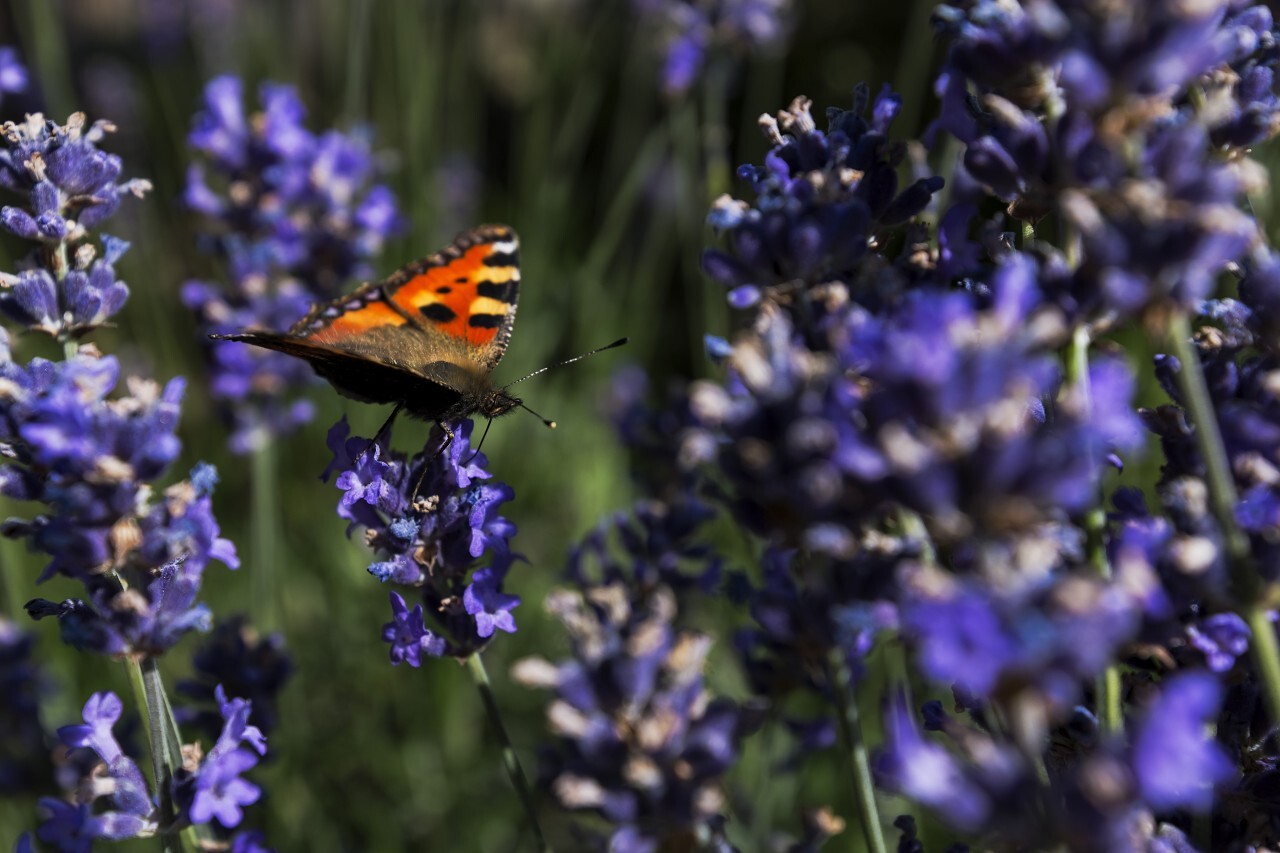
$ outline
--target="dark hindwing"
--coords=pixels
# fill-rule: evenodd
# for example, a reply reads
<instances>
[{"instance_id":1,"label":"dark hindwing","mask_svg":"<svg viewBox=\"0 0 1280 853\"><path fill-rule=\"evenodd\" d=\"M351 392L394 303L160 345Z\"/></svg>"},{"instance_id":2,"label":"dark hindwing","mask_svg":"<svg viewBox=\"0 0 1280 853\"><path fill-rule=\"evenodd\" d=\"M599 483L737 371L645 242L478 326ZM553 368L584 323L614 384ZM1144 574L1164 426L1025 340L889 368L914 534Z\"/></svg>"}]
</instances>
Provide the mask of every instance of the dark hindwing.
<instances>
[{"instance_id":1,"label":"dark hindwing","mask_svg":"<svg viewBox=\"0 0 1280 853\"><path fill-rule=\"evenodd\" d=\"M318 375L327 380L342 395L360 402L383 404L402 404L411 413L426 419L435 419L457 406L462 394L448 383L453 378L439 370L418 371L333 347L314 344L304 339L286 335L264 332L217 336L222 340L240 341L284 353L307 361Z\"/></svg>"}]
</instances>

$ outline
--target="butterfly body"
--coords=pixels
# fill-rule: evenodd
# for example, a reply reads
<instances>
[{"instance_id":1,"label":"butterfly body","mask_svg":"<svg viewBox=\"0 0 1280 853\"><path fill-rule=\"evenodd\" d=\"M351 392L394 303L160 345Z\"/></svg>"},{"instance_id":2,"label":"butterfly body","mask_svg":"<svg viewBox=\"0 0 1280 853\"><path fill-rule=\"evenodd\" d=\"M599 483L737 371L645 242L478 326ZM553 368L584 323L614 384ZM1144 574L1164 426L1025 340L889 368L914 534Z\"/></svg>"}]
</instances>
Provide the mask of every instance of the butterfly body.
<instances>
[{"instance_id":1,"label":"butterfly body","mask_svg":"<svg viewBox=\"0 0 1280 853\"><path fill-rule=\"evenodd\" d=\"M490 373L504 355L513 327L519 285L518 240L512 228L485 225L462 234L445 249L405 267L383 281L367 283L334 301L317 305L287 333L255 331L213 336L217 340L238 341L274 350L308 361L340 394L362 402L391 404L415 417L448 425L477 413L491 419L522 405L520 400L492 383Z\"/></svg>"}]
</instances>

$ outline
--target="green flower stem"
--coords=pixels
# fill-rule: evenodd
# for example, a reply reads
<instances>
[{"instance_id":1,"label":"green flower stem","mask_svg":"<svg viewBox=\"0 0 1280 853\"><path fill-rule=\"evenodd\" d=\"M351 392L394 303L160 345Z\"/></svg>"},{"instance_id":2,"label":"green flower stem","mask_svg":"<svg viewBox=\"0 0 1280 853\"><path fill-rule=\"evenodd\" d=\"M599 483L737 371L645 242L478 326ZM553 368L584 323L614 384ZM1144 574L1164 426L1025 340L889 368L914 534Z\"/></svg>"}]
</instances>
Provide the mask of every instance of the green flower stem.
<instances>
[{"instance_id":1,"label":"green flower stem","mask_svg":"<svg viewBox=\"0 0 1280 853\"><path fill-rule=\"evenodd\" d=\"M486 711L500 744L504 766L522 804L537 841L538 849L549 853L552 849L546 840L540 825L532 792L521 764L506 728L483 662L478 652L466 658L467 667L480 694Z\"/></svg>"},{"instance_id":2,"label":"green flower stem","mask_svg":"<svg viewBox=\"0 0 1280 853\"><path fill-rule=\"evenodd\" d=\"M71 113L75 102L69 69L66 22L61 19L59 4L32 0L14 4L14 14L20 42L33 46L33 63L40 89L52 118L62 121Z\"/></svg>"},{"instance_id":3,"label":"green flower stem","mask_svg":"<svg viewBox=\"0 0 1280 853\"><path fill-rule=\"evenodd\" d=\"M168 853L176 852L175 837L166 830L174 821L175 815L171 795L171 782L177 769L182 765L180 737L155 659L148 657L139 661L133 658L127 659L126 666L136 702L147 722L147 730L155 790L158 798L158 819L162 847ZM187 827L177 836L183 851L190 853L205 849L204 842L214 842L206 827Z\"/></svg>"},{"instance_id":4,"label":"green flower stem","mask_svg":"<svg viewBox=\"0 0 1280 853\"><path fill-rule=\"evenodd\" d=\"M908 19L902 31L903 35L899 50L899 59L893 78L895 91L901 96L902 102L898 116L898 126L906 136L917 136L923 129L920 122L922 105L931 103L931 72L938 42L933 36L933 29L930 25L930 19L937 4L934 0L914 0L911 5ZM943 212L948 208L940 207Z\"/></svg>"},{"instance_id":5,"label":"green flower stem","mask_svg":"<svg viewBox=\"0 0 1280 853\"><path fill-rule=\"evenodd\" d=\"M725 108L733 72L732 61L726 57L720 57L712 63L706 75L703 87L703 109L705 125L702 129L703 149L706 173L706 198L708 205L731 188L731 168L728 155L729 135Z\"/></svg>"},{"instance_id":6,"label":"green flower stem","mask_svg":"<svg viewBox=\"0 0 1280 853\"><path fill-rule=\"evenodd\" d=\"M1089 348L1092 338L1087 327L1078 324L1067 347L1066 372L1068 385L1081 395L1086 414L1093 408L1089 370ZM1097 711L1104 733L1118 734L1123 731L1122 685L1118 665L1112 662L1096 680ZM1098 499L1084 514L1082 522L1086 538L1086 553L1089 562L1100 578L1109 579L1112 574L1106 551L1106 515L1100 493Z\"/></svg>"},{"instance_id":7,"label":"green flower stem","mask_svg":"<svg viewBox=\"0 0 1280 853\"><path fill-rule=\"evenodd\" d=\"M1273 720L1280 720L1280 653L1274 628L1267 615L1265 588L1254 568L1248 538L1236 522L1234 513L1238 498L1223 441L1192 337L1189 318L1185 312L1173 312L1169 326L1171 349L1180 362L1177 380L1204 464L1211 510L1221 529L1229 560L1229 569L1236 599L1242 603L1243 615L1253 634L1250 650L1258 667L1268 710Z\"/></svg>"},{"instance_id":8,"label":"green flower stem","mask_svg":"<svg viewBox=\"0 0 1280 853\"><path fill-rule=\"evenodd\" d=\"M886 853L886 846L877 805L867 749L863 736L859 713L853 693L849 669L836 651L827 667L827 676L837 708L836 716L842 747L849 758L852 779L853 795L860 820L866 848L873 853Z\"/></svg>"},{"instance_id":9,"label":"green flower stem","mask_svg":"<svg viewBox=\"0 0 1280 853\"><path fill-rule=\"evenodd\" d=\"M253 563L249 568L252 596L250 607L253 622L260 631L271 631L278 627L274 579L279 567L279 547L278 534L282 523L280 513L280 488L278 480L278 461L275 439L268 438L252 451L251 525L250 530Z\"/></svg>"},{"instance_id":10,"label":"green flower stem","mask_svg":"<svg viewBox=\"0 0 1280 853\"><path fill-rule=\"evenodd\" d=\"M370 42L371 10L369 0L356 0L350 6L345 77L344 106L344 114L347 121L354 122L369 113L365 107L366 83L368 75L367 46Z\"/></svg>"}]
</instances>

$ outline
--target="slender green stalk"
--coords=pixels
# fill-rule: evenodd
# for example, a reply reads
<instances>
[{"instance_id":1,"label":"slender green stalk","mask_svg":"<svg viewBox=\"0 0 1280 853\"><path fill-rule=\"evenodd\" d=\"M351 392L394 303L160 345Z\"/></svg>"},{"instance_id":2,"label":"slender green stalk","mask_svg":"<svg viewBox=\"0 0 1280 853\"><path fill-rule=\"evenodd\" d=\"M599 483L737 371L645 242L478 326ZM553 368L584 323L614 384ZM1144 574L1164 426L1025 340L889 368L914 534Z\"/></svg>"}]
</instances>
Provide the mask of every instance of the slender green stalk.
<instances>
[{"instance_id":1,"label":"slender green stalk","mask_svg":"<svg viewBox=\"0 0 1280 853\"><path fill-rule=\"evenodd\" d=\"M849 758L854 801L862 826L863 836L867 849L874 853L883 853L887 850L877 806L868 753L863 736L859 712L852 691L851 675L844 661L837 658L827 665L827 676L837 708L836 716L842 747Z\"/></svg>"},{"instance_id":2,"label":"slender green stalk","mask_svg":"<svg viewBox=\"0 0 1280 853\"><path fill-rule=\"evenodd\" d=\"M1123 731L1122 685L1118 665L1112 662L1098 678L1095 684L1098 716L1104 732L1115 735ZM1086 415L1092 410L1092 400L1088 353L1091 337L1088 327L1077 325L1067 349L1066 370L1068 385L1081 395ZM1095 503L1083 514L1082 523L1086 537L1086 553L1089 562L1101 579L1109 579L1112 573L1107 554L1105 536L1106 514L1100 492Z\"/></svg>"},{"instance_id":3,"label":"slender green stalk","mask_svg":"<svg viewBox=\"0 0 1280 853\"><path fill-rule=\"evenodd\" d=\"M1213 406L1194 345L1188 316L1181 311L1172 313L1169 330L1171 347L1180 364L1177 379L1185 407L1195 429L1195 438L1204 463L1211 512L1220 525L1232 564L1230 568L1237 595L1243 600L1254 600L1261 591L1257 577L1249 568L1250 548L1247 538L1236 523L1234 513L1238 497Z\"/></svg>"},{"instance_id":4,"label":"slender green stalk","mask_svg":"<svg viewBox=\"0 0 1280 853\"><path fill-rule=\"evenodd\" d=\"M349 122L355 122L367 114L363 102L368 74L367 47L370 40L370 28L371 12L369 0L353 0L350 9L350 28L346 36L347 49L344 100L344 119Z\"/></svg>"},{"instance_id":5,"label":"slender green stalk","mask_svg":"<svg viewBox=\"0 0 1280 853\"><path fill-rule=\"evenodd\" d=\"M540 825L532 792L517 754L507 731L480 654L476 653L467 658L467 667L479 692L495 733L499 740L504 766L511 782L524 808L540 850L550 853L552 849L546 840Z\"/></svg>"},{"instance_id":6,"label":"slender green stalk","mask_svg":"<svg viewBox=\"0 0 1280 853\"><path fill-rule=\"evenodd\" d=\"M1189 318L1185 312L1174 312L1169 323L1170 345L1180 364L1177 380L1205 467L1210 507L1220 527L1228 553L1230 574L1237 599L1243 603L1243 615L1254 636L1250 648L1259 672L1269 713L1273 720L1280 720L1280 653L1274 628L1267 616L1263 584L1254 569L1248 538L1236 522L1234 512L1237 501L1237 493L1212 403L1192 339Z\"/></svg>"},{"instance_id":7,"label":"slender green stalk","mask_svg":"<svg viewBox=\"0 0 1280 853\"><path fill-rule=\"evenodd\" d=\"M24 604L29 598L29 591L23 583L23 578L20 569L26 568L26 562L17 542L7 538L0 540L0 565L4 565L4 570L0 572L0 588L4 596L4 611L11 618L15 620L25 616ZM0 519L8 517L9 500L0 501Z\"/></svg>"},{"instance_id":8,"label":"slender green stalk","mask_svg":"<svg viewBox=\"0 0 1280 853\"><path fill-rule=\"evenodd\" d=\"M136 703L146 720L153 781L158 801L158 823L160 827L160 841L166 853L173 853L176 849L173 836L165 830L174 822L174 811L170 791L175 765L170 762L166 744L167 738L161 709L164 703L163 688L153 659L147 658L140 662L131 658L125 662Z\"/></svg>"},{"instance_id":9,"label":"slender green stalk","mask_svg":"<svg viewBox=\"0 0 1280 853\"><path fill-rule=\"evenodd\" d=\"M703 151L706 173L706 199L708 204L731 189L731 168L729 158L729 131L726 116L726 104L734 67L731 59L721 56L709 67L703 86L704 126L702 130Z\"/></svg>"},{"instance_id":10,"label":"slender green stalk","mask_svg":"<svg viewBox=\"0 0 1280 853\"><path fill-rule=\"evenodd\" d=\"M173 849L173 836L163 830L173 822L174 817L170 783L176 770L182 766L182 758L180 734L155 659L147 658L140 663L130 660L127 665L136 699L148 722L148 734L155 784L159 799L161 838L166 851ZM187 826L177 836L185 853L192 853L209 848L216 841L207 826Z\"/></svg>"},{"instance_id":11,"label":"slender green stalk","mask_svg":"<svg viewBox=\"0 0 1280 853\"><path fill-rule=\"evenodd\" d=\"M38 75L40 88L53 119L63 121L75 108L67 54L66 28L60 19L59 4L41 0L19 0L14 9L14 17L21 36L20 42L33 47L33 64Z\"/></svg>"},{"instance_id":12,"label":"slender green stalk","mask_svg":"<svg viewBox=\"0 0 1280 853\"><path fill-rule=\"evenodd\" d=\"M275 441L269 438L253 450L252 457L251 551L253 555L253 564L250 568L252 596L250 607L253 620L258 630L269 631L278 627L275 588L275 579L279 566L279 533L281 525L278 461Z\"/></svg>"},{"instance_id":13,"label":"slender green stalk","mask_svg":"<svg viewBox=\"0 0 1280 853\"><path fill-rule=\"evenodd\" d=\"M911 10L903 30L903 37L899 52L899 61L894 74L894 88L903 97L898 124L904 134L915 136L922 128L920 124L921 105L931 102L929 89L931 81L930 71L937 48L929 22L933 11L937 4L932 0L915 0L911 4Z\"/></svg>"}]
</instances>

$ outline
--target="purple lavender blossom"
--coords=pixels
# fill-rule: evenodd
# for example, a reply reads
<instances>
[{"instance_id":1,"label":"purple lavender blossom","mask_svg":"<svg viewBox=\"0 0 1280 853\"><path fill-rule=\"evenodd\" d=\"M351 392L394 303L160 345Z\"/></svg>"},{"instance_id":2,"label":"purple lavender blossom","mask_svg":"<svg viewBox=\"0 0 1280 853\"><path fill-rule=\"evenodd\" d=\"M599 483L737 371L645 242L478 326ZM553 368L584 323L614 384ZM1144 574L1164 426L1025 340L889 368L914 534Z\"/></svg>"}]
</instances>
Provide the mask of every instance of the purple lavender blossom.
<instances>
[{"instance_id":1,"label":"purple lavender blossom","mask_svg":"<svg viewBox=\"0 0 1280 853\"><path fill-rule=\"evenodd\" d=\"M186 205L209 220L206 244L225 264L228 282L222 285L191 280L183 287L184 302L201 317L206 332L227 333L255 327L284 332L305 314L311 303L335 298L350 281L371 275L370 261L380 252L385 239L400 230L395 200L388 187L372 183L376 168L367 133L312 132L303 125L305 110L292 87L264 83L259 94L261 112L246 115L240 79L224 75L211 81L205 89L203 109L196 115L188 142L205 160L188 171ZM212 395L225 404L233 425L230 444L235 452L246 452L311 420L313 407L295 395L315 379L305 364L288 356L223 342L210 344Z\"/></svg>"},{"instance_id":2,"label":"purple lavender blossom","mask_svg":"<svg viewBox=\"0 0 1280 853\"><path fill-rule=\"evenodd\" d=\"M1142 608L1123 583L1108 584L1088 574L1060 572L1018 589L994 589L985 584L952 582L939 573L920 572L908 576L901 612L904 639L918 648L920 671L935 682L958 685L972 698L983 702L1031 688L1055 718L1062 718L1080 698L1084 685L1090 683L1138 633Z\"/></svg>"},{"instance_id":3,"label":"purple lavender blossom","mask_svg":"<svg viewBox=\"0 0 1280 853\"><path fill-rule=\"evenodd\" d=\"M142 179L118 180L123 167L120 158L102 151L96 145L115 127L102 120L85 129L85 116L76 113L61 127L37 114L29 116L24 123L5 123L0 151L0 188L26 196L25 205L0 207L0 226L24 239L37 243L29 267L16 275L0 272L0 311L23 326L67 341L103 324L122 307L129 293L126 285L116 279L114 265L128 248L128 243L103 235L101 253L89 240L89 231L115 212L124 195L140 197L150 189L150 183Z\"/></svg>"},{"instance_id":4,"label":"purple lavender blossom","mask_svg":"<svg viewBox=\"0 0 1280 853\"><path fill-rule=\"evenodd\" d=\"M60 738L68 747L87 748L94 752L104 767L102 774L92 774L78 790L74 804L45 797L39 802L46 818L37 831L37 836L43 841L54 844L61 850L90 850L92 839L118 840L154 832L157 827L151 795L141 771L136 764L121 748L112 731L123 711L123 704L113 692L94 693L83 708L84 724L62 727L58 732ZM111 807L107 812L93 813L93 801L105 796Z\"/></svg>"},{"instance_id":5,"label":"purple lavender blossom","mask_svg":"<svg viewBox=\"0 0 1280 853\"><path fill-rule=\"evenodd\" d=\"M1146 801L1158 811L1184 807L1197 812L1208 812L1214 801L1213 788L1233 780L1237 774L1236 768L1221 746L1206 736L1205 724L1216 717L1222 702L1223 694L1220 684L1210 675L1199 673L1185 673L1167 680L1158 698L1149 709L1133 743L1133 762L1138 784Z\"/></svg>"},{"instance_id":6,"label":"purple lavender blossom","mask_svg":"<svg viewBox=\"0 0 1280 853\"><path fill-rule=\"evenodd\" d=\"M78 785L71 803L49 798L40 800L45 819L37 833L39 838L64 850L88 850L94 838L111 840L150 835L157 831L157 815L152 795L137 764L124 751L112 731L123 711L123 704L113 692L95 693L84 707L84 724L59 728L59 737L68 747L92 750L103 767L88 774ZM261 731L249 724L250 702L227 698L220 686L215 692L225 723L216 744L202 760L182 769L172 781L172 796L186 820L199 825L215 820L226 828L234 828L240 821L243 807L258 801L260 789L240 776L254 766L267 747ZM93 803L105 796L112 809L94 813Z\"/></svg>"},{"instance_id":7,"label":"purple lavender blossom","mask_svg":"<svg viewBox=\"0 0 1280 853\"><path fill-rule=\"evenodd\" d=\"M726 238L727 251L709 250L703 254L703 268L711 278L729 288L729 302L738 309L756 304L764 293L802 279L810 288L832 278L843 278L853 291L861 278L856 274L870 246L885 239L885 234L920 213L943 184L942 178L930 175L899 190L897 172L906 154L905 144L889 142L888 131L901 101L886 89L873 102L865 85L855 89L852 110L829 109L827 132L819 131L810 112L811 101L800 96L775 119L761 119L762 129L773 146L762 168L750 164L739 169L739 176L750 182L757 197L752 205L724 196L715 203L707 221Z\"/></svg>"},{"instance_id":8,"label":"purple lavender blossom","mask_svg":"<svg viewBox=\"0 0 1280 853\"><path fill-rule=\"evenodd\" d=\"M365 527L365 539L381 559L369 565L369 572L379 580L419 589L435 630L426 629L421 607L410 608L399 595L392 594L393 621L385 626L383 638L390 644L393 664L405 661L417 667L421 654L463 657L481 650L497 631L512 633L516 628L511 611L520 600L503 592L502 583L517 555L509 547L517 528L499 513L501 505L515 497L509 485L493 482L485 456L471 448L472 421L461 421L447 450L437 451L446 437L438 427L433 429L424 450L410 458L387 450L387 435L376 442L350 436L345 417L329 430L327 443L334 456L323 477L337 473L335 484L343 493L336 512L348 522L348 535L357 527Z\"/></svg>"},{"instance_id":9,"label":"purple lavender blossom","mask_svg":"<svg viewBox=\"0 0 1280 853\"><path fill-rule=\"evenodd\" d=\"M33 617L58 616L67 642L104 653L162 653L188 631L208 629L208 611L195 601L203 570L212 559L237 568L234 545L220 536L209 497L185 481L150 499L150 483L164 474L180 449L175 430L184 383L173 379L163 390L153 383L131 379L131 396L108 399L119 377L116 359L79 354L62 363L36 359L24 367L9 360L7 349L0 349L0 375L8 381L0 409L0 438L14 462L0 474L0 492L11 498L43 504L47 509L29 520L11 519L4 526L5 536L24 539L51 558L41 579L60 574L83 582L90 602L65 602L62 606L38 599L27 604ZM192 478L206 481L198 467ZM123 587L116 575L131 580Z\"/></svg>"},{"instance_id":10,"label":"purple lavender blossom","mask_svg":"<svg viewBox=\"0 0 1280 853\"><path fill-rule=\"evenodd\" d=\"M518 662L512 675L528 686L553 689L557 697L548 710L548 721L557 738L557 748L543 769L557 802L569 810L592 810L613 826L607 846L621 850L651 850L689 843L695 838L718 838L724 798L719 779L737 760L738 745L748 726L746 716L731 700L710 697L702 676L711 638L673 628L676 608L674 594L662 585L642 592L615 581L584 590L552 593L547 605L569 631L574 657L558 665L537 658Z\"/></svg>"},{"instance_id":11,"label":"purple lavender blossom","mask_svg":"<svg viewBox=\"0 0 1280 853\"><path fill-rule=\"evenodd\" d=\"M193 824L202 824L215 821L226 829L236 828L242 820L244 807L257 802L261 795L261 788L240 776L258 764L259 757L266 754L266 739L259 728L248 723L252 705L248 700L228 697L220 685L214 691L224 722L223 728L214 745L196 768L176 781L175 802L188 816Z\"/></svg>"},{"instance_id":12,"label":"purple lavender blossom","mask_svg":"<svg viewBox=\"0 0 1280 853\"><path fill-rule=\"evenodd\" d=\"M425 625L422 604L417 604L410 610L402 596L393 591L390 595L393 621L384 625L382 639L390 645L390 660L393 665L406 663L415 668L421 665L423 654L433 657L443 656L446 648L445 640L432 633Z\"/></svg>"},{"instance_id":13,"label":"purple lavender blossom","mask_svg":"<svg viewBox=\"0 0 1280 853\"><path fill-rule=\"evenodd\" d=\"M734 485L739 517L757 531L840 560L855 552L858 521L875 519L893 502L920 514L939 542L969 543L970 559L985 559L973 530L1043 530L1059 510L1080 511L1092 500L1105 469L1106 450L1134 448L1142 435L1127 403L1133 383L1128 370L1118 362L1100 362L1094 369L1095 399L1088 411L1069 395L1060 402L1051 422L1045 420L1043 401L1057 391L1059 371L1048 355L1055 323L1039 313L1032 263L1018 260L1001 267L994 276L991 306L981 311L966 294L917 292L902 300L901 308L876 315L852 305L820 324L824 339L793 325L786 313L764 305L752 333L735 343L727 386L700 383L692 389L692 405L719 451L717 463Z\"/></svg>"},{"instance_id":14,"label":"purple lavender blossom","mask_svg":"<svg viewBox=\"0 0 1280 853\"><path fill-rule=\"evenodd\" d=\"M1219 157L1215 148L1227 143L1252 144L1277 132L1277 98L1272 87L1277 52L1272 17L1264 7L1225 2L1198 5L1142 4L1116 16L1080 0L1051 0L1034 8L969 0L939 7L934 21L950 38L949 59L937 87L944 104L939 125L966 144L962 169L1005 203L1014 216L1032 223L1055 212L1080 233L1082 251L1079 265L1054 298L1071 315L1087 321L1112 311L1129 316L1167 298L1186 308L1210 293L1216 275L1256 241L1254 223L1236 204L1250 185L1248 175Z\"/></svg>"}]
</instances>

